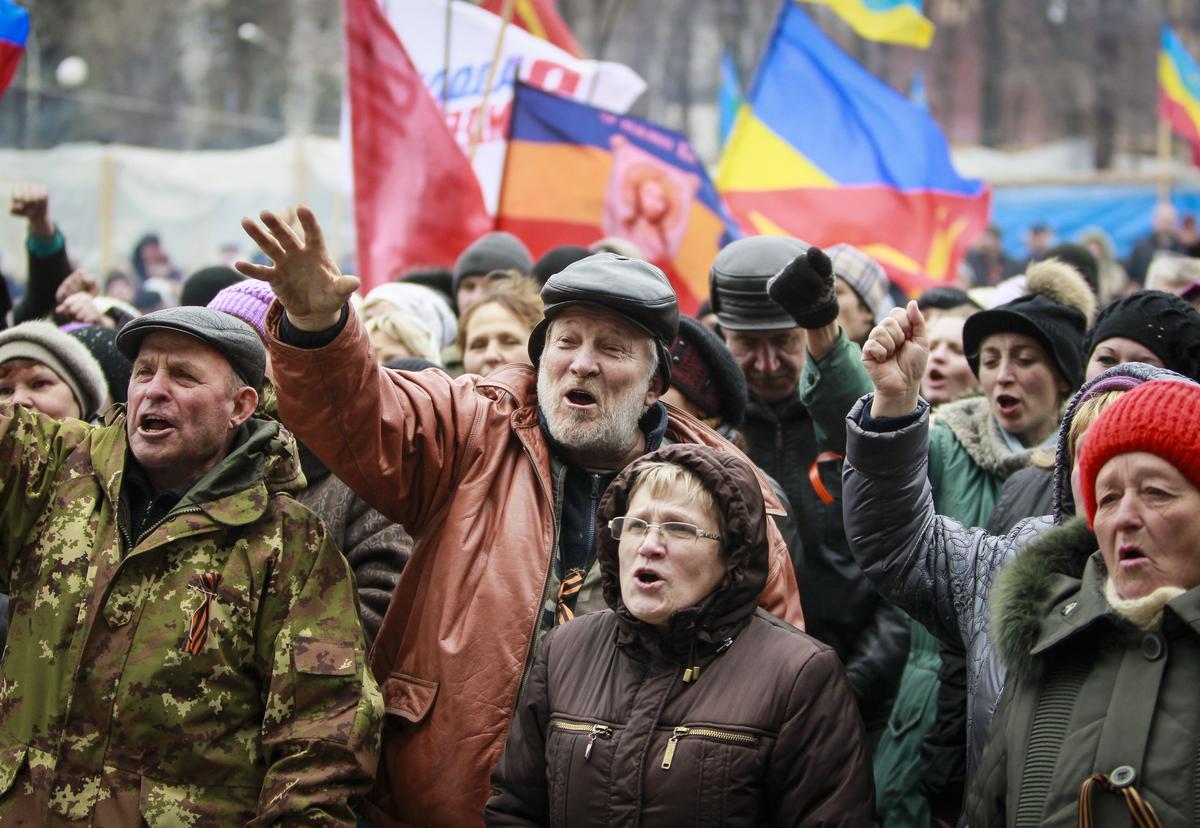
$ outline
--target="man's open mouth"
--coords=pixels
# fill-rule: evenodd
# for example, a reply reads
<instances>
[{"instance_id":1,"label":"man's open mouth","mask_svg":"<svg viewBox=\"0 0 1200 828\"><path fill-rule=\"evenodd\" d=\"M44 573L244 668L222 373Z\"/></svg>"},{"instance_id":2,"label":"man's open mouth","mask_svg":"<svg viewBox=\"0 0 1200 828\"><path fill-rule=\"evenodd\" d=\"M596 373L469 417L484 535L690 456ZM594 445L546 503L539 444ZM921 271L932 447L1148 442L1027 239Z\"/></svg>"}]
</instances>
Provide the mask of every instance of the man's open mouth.
<instances>
[{"instance_id":1,"label":"man's open mouth","mask_svg":"<svg viewBox=\"0 0 1200 828\"><path fill-rule=\"evenodd\" d=\"M582 389L572 389L566 393L565 397L568 402L573 405L583 407L589 406L598 404L596 398L589 392Z\"/></svg>"},{"instance_id":2,"label":"man's open mouth","mask_svg":"<svg viewBox=\"0 0 1200 828\"><path fill-rule=\"evenodd\" d=\"M140 427L142 431L153 433L160 432L173 428L173 424L165 418L154 415L146 415L141 418L141 423Z\"/></svg>"}]
</instances>

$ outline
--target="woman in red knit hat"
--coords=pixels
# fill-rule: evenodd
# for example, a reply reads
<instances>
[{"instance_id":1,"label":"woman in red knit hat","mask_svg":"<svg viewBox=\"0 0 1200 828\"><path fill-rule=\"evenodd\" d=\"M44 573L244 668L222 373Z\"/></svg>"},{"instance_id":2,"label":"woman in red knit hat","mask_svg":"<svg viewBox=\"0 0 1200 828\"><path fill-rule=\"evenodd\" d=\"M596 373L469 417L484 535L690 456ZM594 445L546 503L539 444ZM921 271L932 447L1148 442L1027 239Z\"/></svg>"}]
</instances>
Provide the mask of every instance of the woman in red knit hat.
<instances>
[{"instance_id":1,"label":"woman in red knit hat","mask_svg":"<svg viewBox=\"0 0 1200 828\"><path fill-rule=\"evenodd\" d=\"M970 799L970 825L1135 825L1141 827L1200 824L1200 755L1200 575L1200 386L1176 381L1152 381L1122 395L1085 434L1075 483L1086 516L1045 534L1004 570L993 591L993 634L1001 659L1008 665L1008 679Z\"/></svg>"}]
</instances>

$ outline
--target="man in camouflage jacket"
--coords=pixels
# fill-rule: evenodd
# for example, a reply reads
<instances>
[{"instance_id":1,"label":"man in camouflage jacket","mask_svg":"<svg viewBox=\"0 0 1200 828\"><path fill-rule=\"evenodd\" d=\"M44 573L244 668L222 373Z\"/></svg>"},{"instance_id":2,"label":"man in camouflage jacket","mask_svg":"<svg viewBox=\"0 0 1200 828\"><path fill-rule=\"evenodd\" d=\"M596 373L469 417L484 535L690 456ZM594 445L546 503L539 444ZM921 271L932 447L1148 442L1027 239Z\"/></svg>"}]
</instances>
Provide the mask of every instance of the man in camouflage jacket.
<instances>
[{"instance_id":1,"label":"man in camouflage jacket","mask_svg":"<svg viewBox=\"0 0 1200 828\"><path fill-rule=\"evenodd\" d=\"M128 414L118 409L98 428L75 420L55 421L17 406L0 408L0 587L12 595L12 626L0 674L0 825L354 825L347 798L370 788L376 767L382 703L366 659L352 576L320 520L286 493L303 484L293 440L276 422L250 418L261 382L262 347L250 326L214 310L178 308L146 316L122 330L117 345L135 359Z\"/></svg>"}]
</instances>

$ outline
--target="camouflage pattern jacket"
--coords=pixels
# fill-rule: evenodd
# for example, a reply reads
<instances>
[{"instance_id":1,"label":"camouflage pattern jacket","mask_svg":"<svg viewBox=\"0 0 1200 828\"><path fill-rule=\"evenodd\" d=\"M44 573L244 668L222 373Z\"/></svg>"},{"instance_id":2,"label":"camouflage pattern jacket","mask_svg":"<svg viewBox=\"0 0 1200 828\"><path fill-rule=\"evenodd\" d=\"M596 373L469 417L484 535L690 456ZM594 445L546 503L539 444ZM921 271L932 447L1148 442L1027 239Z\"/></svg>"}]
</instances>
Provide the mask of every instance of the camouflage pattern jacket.
<instances>
[{"instance_id":1,"label":"camouflage pattern jacket","mask_svg":"<svg viewBox=\"0 0 1200 828\"><path fill-rule=\"evenodd\" d=\"M12 620L6 655L0 668L0 825L19 825L354 825L347 798L370 787L376 768L382 701L366 662L351 572L320 520L286 493L303 482L291 437L270 421L251 419L246 438L186 493L165 519L132 542L122 519L119 496L127 447L123 411L109 416L106 426L54 421L18 407L0 409L0 587L12 593Z\"/></svg>"}]
</instances>

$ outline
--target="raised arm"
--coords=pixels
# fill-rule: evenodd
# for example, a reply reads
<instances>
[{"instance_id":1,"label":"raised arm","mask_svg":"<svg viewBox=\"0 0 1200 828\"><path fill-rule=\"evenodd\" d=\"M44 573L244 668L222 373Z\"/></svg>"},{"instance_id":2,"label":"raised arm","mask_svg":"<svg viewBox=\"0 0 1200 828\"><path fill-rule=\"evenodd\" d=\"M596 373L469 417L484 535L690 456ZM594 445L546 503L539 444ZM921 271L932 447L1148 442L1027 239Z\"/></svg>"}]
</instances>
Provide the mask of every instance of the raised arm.
<instances>
[{"instance_id":1,"label":"raised arm","mask_svg":"<svg viewBox=\"0 0 1200 828\"><path fill-rule=\"evenodd\" d=\"M772 299L784 308L806 332L808 356L800 380L800 397L813 419L819 444L825 449L842 455L845 450L844 417L859 397L870 391L870 380L861 363L859 348L845 337L837 320L838 308L832 263L820 248L810 247L803 256L798 256L768 282L768 292Z\"/></svg>"},{"instance_id":2,"label":"raised arm","mask_svg":"<svg viewBox=\"0 0 1200 828\"><path fill-rule=\"evenodd\" d=\"M71 271L63 236L51 218L48 210L49 196L45 187L38 185L24 185L13 192L10 211L13 215L25 218L29 227L26 243L28 262L28 281L25 295L13 310L13 324L51 315L56 305L55 293Z\"/></svg>"},{"instance_id":3,"label":"raised arm","mask_svg":"<svg viewBox=\"0 0 1200 828\"><path fill-rule=\"evenodd\" d=\"M404 373L383 369L375 362L367 336L346 300L359 283L355 277L342 275L328 253L314 215L302 206L298 211L304 239L272 212L262 214L264 229L248 218L242 225L273 263L270 267L237 262L243 274L268 280L279 298L267 315L266 330L280 414L286 426L342 480L379 512L417 537L425 521L449 499L480 405L484 402L469 381L456 383L441 372Z\"/></svg>"},{"instance_id":4,"label":"raised arm","mask_svg":"<svg viewBox=\"0 0 1200 828\"><path fill-rule=\"evenodd\" d=\"M843 511L846 533L852 554L879 592L945 641L968 643L987 623L981 612L994 573L1033 530L1026 523L1006 536L991 536L936 514L928 474L928 405L919 399L918 389L928 352L921 313L912 302L906 309L894 309L885 321L873 330L863 350L863 361L876 390L858 403L847 418L847 453L843 476Z\"/></svg>"}]
</instances>

